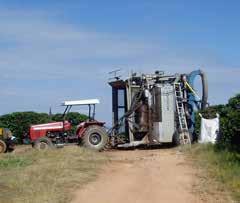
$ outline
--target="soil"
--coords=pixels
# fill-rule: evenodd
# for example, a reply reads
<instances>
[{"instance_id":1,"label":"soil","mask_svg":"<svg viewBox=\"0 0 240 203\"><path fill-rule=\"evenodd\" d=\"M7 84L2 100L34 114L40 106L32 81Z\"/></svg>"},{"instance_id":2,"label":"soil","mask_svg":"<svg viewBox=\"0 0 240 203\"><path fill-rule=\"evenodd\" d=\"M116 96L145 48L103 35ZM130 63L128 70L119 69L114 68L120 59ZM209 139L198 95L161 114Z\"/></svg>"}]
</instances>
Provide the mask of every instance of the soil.
<instances>
[{"instance_id":1,"label":"soil","mask_svg":"<svg viewBox=\"0 0 240 203\"><path fill-rule=\"evenodd\" d=\"M147 150L127 150L103 152L109 157L110 161L101 171L96 181L88 184L80 188L74 194L73 203L79 203L81 202L88 203L145 203L149 202L154 203L164 202L169 203L197 203L206 202L194 191L194 187L197 183L196 169L188 162L183 154L178 149L168 148L163 149ZM209 199L209 202L214 202Z\"/></svg>"}]
</instances>

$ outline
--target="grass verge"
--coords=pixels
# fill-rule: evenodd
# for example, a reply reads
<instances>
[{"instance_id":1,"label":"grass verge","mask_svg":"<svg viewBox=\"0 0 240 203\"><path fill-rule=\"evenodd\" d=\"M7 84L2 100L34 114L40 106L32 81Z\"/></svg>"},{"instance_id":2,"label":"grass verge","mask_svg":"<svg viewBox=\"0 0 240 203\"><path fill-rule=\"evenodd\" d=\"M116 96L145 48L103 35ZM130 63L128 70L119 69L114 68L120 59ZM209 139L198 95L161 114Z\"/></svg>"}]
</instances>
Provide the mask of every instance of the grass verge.
<instances>
[{"instance_id":1,"label":"grass verge","mask_svg":"<svg viewBox=\"0 0 240 203\"><path fill-rule=\"evenodd\" d=\"M32 150L19 154L5 154L0 156L0 202L8 203L13 202L29 202L34 203L51 202L51 203L58 202L69 202L71 198L73 191L95 178L98 170L100 168L101 164L105 162L105 158L102 154L78 147L66 147L62 149L51 150L43 152Z\"/></svg>"},{"instance_id":2,"label":"grass verge","mask_svg":"<svg viewBox=\"0 0 240 203\"><path fill-rule=\"evenodd\" d=\"M210 144L203 145L197 144L192 146L192 148L189 152L190 156L193 160L194 165L202 170L201 176L202 180L200 184L200 188L204 188L205 192L210 193L218 197L220 202L227 202L231 201L227 197L228 193L232 196L235 202L240 202L240 154L235 153L227 151L223 151L215 150L214 146Z\"/></svg>"}]
</instances>

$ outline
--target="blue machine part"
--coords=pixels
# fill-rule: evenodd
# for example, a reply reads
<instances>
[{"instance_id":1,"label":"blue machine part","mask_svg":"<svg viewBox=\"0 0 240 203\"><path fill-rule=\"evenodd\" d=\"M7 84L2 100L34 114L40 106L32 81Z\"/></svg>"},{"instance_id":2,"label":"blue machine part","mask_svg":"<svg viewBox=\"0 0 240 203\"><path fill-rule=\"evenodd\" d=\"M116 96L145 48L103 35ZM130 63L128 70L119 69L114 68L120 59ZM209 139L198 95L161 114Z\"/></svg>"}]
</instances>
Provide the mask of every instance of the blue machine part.
<instances>
[{"instance_id":1,"label":"blue machine part","mask_svg":"<svg viewBox=\"0 0 240 203\"><path fill-rule=\"evenodd\" d=\"M208 103L207 104L208 96L208 87L207 78L205 74L202 70L196 70L187 75L187 80L189 85L194 89L194 82L197 76L199 76L201 77L202 85L202 98L198 98L200 97L194 93L195 92L189 91L187 92L188 102L188 111L191 117L191 124L189 129L192 134L194 133L195 121L195 111L201 110L205 109Z\"/></svg>"}]
</instances>

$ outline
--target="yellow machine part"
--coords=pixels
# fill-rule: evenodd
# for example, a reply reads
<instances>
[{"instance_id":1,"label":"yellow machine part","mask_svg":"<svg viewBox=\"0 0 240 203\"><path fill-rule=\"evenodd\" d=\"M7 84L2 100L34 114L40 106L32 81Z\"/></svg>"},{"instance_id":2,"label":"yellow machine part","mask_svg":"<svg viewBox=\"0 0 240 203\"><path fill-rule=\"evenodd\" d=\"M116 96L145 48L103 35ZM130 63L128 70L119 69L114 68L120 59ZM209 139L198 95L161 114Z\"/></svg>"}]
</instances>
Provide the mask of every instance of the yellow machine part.
<instances>
[{"instance_id":1,"label":"yellow machine part","mask_svg":"<svg viewBox=\"0 0 240 203\"><path fill-rule=\"evenodd\" d=\"M4 130L3 128L0 128L0 136L3 136Z\"/></svg>"}]
</instances>

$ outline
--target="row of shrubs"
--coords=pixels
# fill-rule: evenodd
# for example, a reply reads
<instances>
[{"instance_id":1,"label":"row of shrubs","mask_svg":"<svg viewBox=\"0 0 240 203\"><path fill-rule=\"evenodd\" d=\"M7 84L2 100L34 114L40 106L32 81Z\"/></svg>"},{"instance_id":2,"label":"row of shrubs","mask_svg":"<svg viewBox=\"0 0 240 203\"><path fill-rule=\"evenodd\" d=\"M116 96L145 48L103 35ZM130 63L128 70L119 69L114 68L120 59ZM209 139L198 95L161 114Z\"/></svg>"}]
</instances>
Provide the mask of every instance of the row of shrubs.
<instances>
[{"instance_id":1,"label":"row of shrubs","mask_svg":"<svg viewBox=\"0 0 240 203\"><path fill-rule=\"evenodd\" d=\"M15 112L13 113L0 116L0 127L5 128L9 128L12 132L18 139L20 143L25 139L27 134L28 134L30 126L34 124L38 124L57 121L62 121L62 114L57 114L49 115L45 113L29 112ZM71 112L66 115L66 119L71 121L75 127L78 123L79 123L86 120L88 116L79 113L77 112Z\"/></svg>"},{"instance_id":2,"label":"row of shrubs","mask_svg":"<svg viewBox=\"0 0 240 203\"><path fill-rule=\"evenodd\" d=\"M216 117L217 112L220 116L220 133L218 141L216 147L219 149L225 149L233 151L237 151L240 152L240 94L239 94L234 97L230 98L227 104L225 105L219 105L211 106L204 110L200 112L203 116L205 118L212 118ZM199 133L200 125L200 117L197 113L196 118L196 128Z\"/></svg>"}]
</instances>

